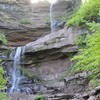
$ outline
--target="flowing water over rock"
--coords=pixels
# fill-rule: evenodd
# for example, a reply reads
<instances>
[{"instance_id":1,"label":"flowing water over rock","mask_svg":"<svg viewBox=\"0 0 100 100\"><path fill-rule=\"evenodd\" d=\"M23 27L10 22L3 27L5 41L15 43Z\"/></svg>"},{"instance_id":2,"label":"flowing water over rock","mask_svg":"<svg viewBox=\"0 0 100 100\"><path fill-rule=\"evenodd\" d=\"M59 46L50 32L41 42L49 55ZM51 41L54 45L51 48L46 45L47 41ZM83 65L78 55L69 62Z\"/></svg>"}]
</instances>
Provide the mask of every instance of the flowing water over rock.
<instances>
[{"instance_id":1,"label":"flowing water over rock","mask_svg":"<svg viewBox=\"0 0 100 100\"><path fill-rule=\"evenodd\" d=\"M56 4L57 0L54 0L52 4L51 2L50 9L50 17L51 29L51 33L55 32L56 30L56 22L54 18L53 17L54 12L53 14L53 7L55 2Z\"/></svg>"},{"instance_id":2,"label":"flowing water over rock","mask_svg":"<svg viewBox=\"0 0 100 100\"><path fill-rule=\"evenodd\" d=\"M21 58L22 48L21 47L17 47L15 53L13 60L14 59L13 65L12 78L12 86L10 90L10 93L15 93L20 91L19 86L19 84L21 80L22 75L21 77L20 64Z\"/></svg>"},{"instance_id":3,"label":"flowing water over rock","mask_svg":"<svg viewBox=\"0 0 100 100\"><path fill-rule=\"evenodd\" d=\"M23 56L24 52L24 47L18 47L16 48L11 52L10 59L12 59L12 61L7 63L7 69L8 67L7 71L9 80L8 89L9 94L16 94L20 93L24 94L22 93L27 94L32 94L37 93L43 91L44 91L45 87L41 84L41 79L39 79L39 76L33 76L36 74L34 73L31 74L35 74L34 75L30 77L31 73L30 72L29 74L27 69L27 72L25 68L24 68L25 66L23 65L24 61L24 54Z\"/></svg>"},{"instance_id":4,"label":"flowing water over rock","mask_svg":"<svg viewBox=\"0 0 100 100\"><path fill-rule=\"evenodd\" d=\"M53 4L51 4L50 9L50 17L51 29L51 33L55 31L55 27L53 17L53 11L52 13Z\"/></svg>"}]
</instances>

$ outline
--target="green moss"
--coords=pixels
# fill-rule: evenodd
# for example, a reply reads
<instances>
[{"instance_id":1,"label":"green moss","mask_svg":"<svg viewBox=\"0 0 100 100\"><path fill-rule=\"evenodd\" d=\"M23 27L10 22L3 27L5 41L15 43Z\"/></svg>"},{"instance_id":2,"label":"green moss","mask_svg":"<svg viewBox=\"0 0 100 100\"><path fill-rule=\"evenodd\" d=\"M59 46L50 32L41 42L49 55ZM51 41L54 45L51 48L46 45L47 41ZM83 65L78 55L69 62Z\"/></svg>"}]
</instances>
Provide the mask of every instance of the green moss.
<instances>
[{"instance_id":1,"label":"green moss","mask_svg":"<svg viewBox=\"0 0 100 100\"><path fill-rule=\"evenodd\" d=\"M23 19L18 22L21 24L31 24L33 23L25 19Z\"/></svg>"},{"instance_id":2,"label":"green moss","mask_svg":"<svg viewBox=\"0 0 100 100\"><path fill-rule=\"evenodd\" d=\"M48 22L50 19L51 18L43 18L44 21Z\"/></svg>"},{"instance_id":3,"label":"green moss","mask_svg":"<svg viewBox=\"0 0 100 100\"><path fill-rule=\"evenodd\" d=\"M37 95L39 96L35 96L35 100L40 100L45 98L45 96L43 95Z\"/></svg>"},{"instance_id":4,"label":"green moss","mask_svg":"<svg viewBox=\"0 0 100 100\"><path fill-rule=\"evenodd\" d=\"M29 78L34 78L32 79L37 78L38 78L38 75L34 74L26 73L24 75L28 77Z\"/></svg>"},{"instance_id":5,"label":"green moss","mask_svg":"<svg viewBox=\"0 0 100 100\"><path fill-rule=\"evenodd\" d=\"M0 40L2 43L3 44L7 44L8 41L7 40L5 35L1 33L0 34Z\"/></svg>"},{"instance_id":6,"label":"green moss","mask_svg":"<svg viewBox=\"0 0 100 100\"><path fill-rule=\"evenodd\" d=\"M20 71L21 69L24 75L25 76L29 78L34 78L32 79L36 78L34 79L39 78L39 75L35 73L33 73L31 69L25 68L21 68Z\"/></svg>"},{"instance_id":7,"label":"green moss","mask_svg":"<svg viewBox=\"0 0 100 100\"><path fill-rule=\"evenodd\" d=\"M88 1L84 3L86 4L82 4L80 8L73 16L66 24L67 25L75 26L79 26L85 24L87 21L90 22L97 19L98 17L99 19L100 7L100 0L88 0Z\"/></svg>"},{"instance_id":8,"label":"green moss","mask_svg":"<svg viewBox=\"0 0 100 100\"><path fill-rule=\"evenodd\" d=\"M7 94L5 93L0 93L0 100L7 100L5 99Z\"/></svg>"}]
</instances>

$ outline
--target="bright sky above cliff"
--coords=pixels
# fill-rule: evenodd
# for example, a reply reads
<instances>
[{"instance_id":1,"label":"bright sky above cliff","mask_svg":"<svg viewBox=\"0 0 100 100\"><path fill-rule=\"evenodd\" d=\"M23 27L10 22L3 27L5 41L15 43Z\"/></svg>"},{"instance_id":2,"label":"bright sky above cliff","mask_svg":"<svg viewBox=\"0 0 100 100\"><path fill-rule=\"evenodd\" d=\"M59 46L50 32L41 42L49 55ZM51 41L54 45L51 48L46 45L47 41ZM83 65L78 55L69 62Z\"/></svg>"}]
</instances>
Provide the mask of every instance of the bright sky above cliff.
<instances>
[{"instance_id":1,"label":"bright sky above cliff","mask_svg":"<svg viewBox=\"0 0 100 100\"><path fill-rule=\"evenodd\" d=\"M31 0L31 3L37 3L41 1L47 1L51 3L54 3L58 0Z\"/></svg>"}]
</instances>

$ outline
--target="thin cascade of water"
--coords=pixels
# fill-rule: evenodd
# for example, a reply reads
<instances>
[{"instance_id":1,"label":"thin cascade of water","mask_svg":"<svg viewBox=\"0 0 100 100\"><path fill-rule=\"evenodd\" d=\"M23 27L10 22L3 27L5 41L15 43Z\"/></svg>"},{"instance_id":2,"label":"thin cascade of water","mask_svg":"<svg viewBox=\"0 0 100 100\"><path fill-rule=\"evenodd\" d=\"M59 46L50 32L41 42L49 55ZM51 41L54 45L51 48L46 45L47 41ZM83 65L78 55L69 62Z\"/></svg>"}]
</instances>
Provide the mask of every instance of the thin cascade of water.
<instances>
[{"instance_id":1,"label":"thin cascade of water","mask_svg":"<svg viewBox=\"0 0 100 100\"><path fill-rule=\"evenodd\" d=\"M54 23L53 18L53 13L52 12L53 8L53 4L51 4L50 7L50 17L51 29L51 33L55 31Z\"/></svg>"},{"instance_id":2,"label":"thin cascade of water","mask_svg":"<svg viewBox=\"0 0 100 100\"><path fill-rule=\"evenodd\" d=\"M20 64L21 59L22 47L17 47L15 54L13 59L14 59L13 65L12 78L12 87L10 89L10 93L15 93L20 91L19 86L19 85L21 78Z\"/></svg>"},{"instance_id":3,"label":"thin cascade of water","mask_svg":"<svg viewBox=\"0 0 100 100\"><path fill-rule=\"evenodd\" d=\"M50 5L50 19L51 29L51 33L56 31L55 19L54 18L53 7L54 5L57 1L58 0L54 0Z\"/></svg>"}]
</instances>

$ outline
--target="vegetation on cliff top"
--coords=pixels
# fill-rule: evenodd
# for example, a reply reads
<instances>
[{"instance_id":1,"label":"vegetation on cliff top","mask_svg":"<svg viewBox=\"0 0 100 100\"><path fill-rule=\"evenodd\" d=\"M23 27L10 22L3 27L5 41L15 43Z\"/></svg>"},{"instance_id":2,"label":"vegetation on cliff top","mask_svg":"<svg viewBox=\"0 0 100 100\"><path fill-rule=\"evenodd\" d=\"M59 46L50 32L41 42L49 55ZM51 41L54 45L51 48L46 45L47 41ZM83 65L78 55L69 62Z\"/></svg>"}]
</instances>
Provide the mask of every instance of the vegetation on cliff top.
<instances>
[{"instance_id":1,"label":"vegetation on cliff top","mask_svg":"<svg viewBox=\"0 0 100 100\"><path fill-rule=\"evenodd\" d=\"M71 19L66 23L66 25L77 26L83 25L87 22L97 21L97 20L100 16L99 17L100 11L100 0L86 0L86 2L80 6L80 9L76 12L75 13Z\"/></svg>"}]
</instances>

